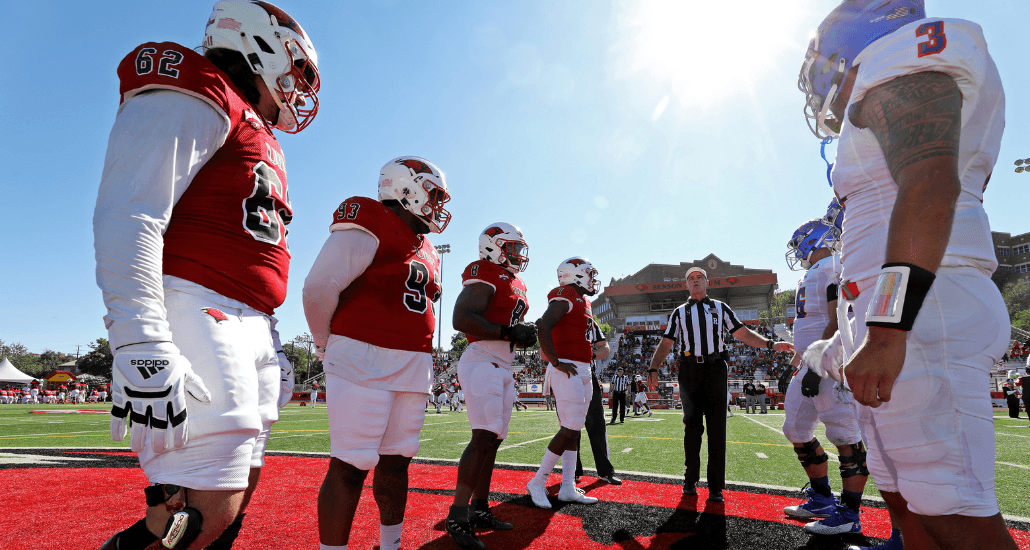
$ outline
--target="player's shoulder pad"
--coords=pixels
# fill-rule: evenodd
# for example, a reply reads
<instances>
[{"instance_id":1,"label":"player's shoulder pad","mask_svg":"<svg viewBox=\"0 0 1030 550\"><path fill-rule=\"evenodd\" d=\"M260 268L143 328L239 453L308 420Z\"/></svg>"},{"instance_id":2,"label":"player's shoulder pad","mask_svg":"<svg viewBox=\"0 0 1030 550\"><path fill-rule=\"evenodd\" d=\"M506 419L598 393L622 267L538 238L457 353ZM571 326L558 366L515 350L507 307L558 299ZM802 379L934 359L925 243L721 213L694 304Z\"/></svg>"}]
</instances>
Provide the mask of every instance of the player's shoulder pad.
<instances>
[{"instance_id":1,"label":"player's shoulder pad","mask_svg":"<svg viewBox=\"0 0 1030 550\"><path fill-rule=\"evenodd\" d=\"M462 273L462 281L477 280L493 285L504 276L509 280L511 279L511 273L497 265L487 260L481 259L470 263Z\"/></svg>"},{"instance_id":2,"label":"player's shoulder pad","mask_svg":"<svg viewBox=\"0 0 1030 550\"><path fill-rule=\"evenodd\" d=\"M553 289L549 292L547 297L549 302L556 299L565 300L571 302L580 295L572 285L563 285Z\"/></svg>"},{"instance_id":3,"label":"player's shoulder pad","mask_svg":"<svg viewBox=\"0 0 1030 550\"><path fill-rule=\"evenodd\" d=\"M869 90L900 76L927 71L941 72L952 76L965 97L975 94L984 80L989 58L986 41L981 27L976 23L959 19L927 18L913 22L874 42L856 57L855 63L859 68L853 90L851 101L855 102L863 98Z\"/></svg>"},{"instance_id":4,"label":"player's shoulder pad","mask_svg":"<svg viewBox=\"0 0 1030 550\"><path fill-rule=\"evenodd\" d=\"M378 200L360 196L353 196L340 203L334 212L330 226L330 231L336 231L357 228L376 235L383 230L385 225L399 219L396 214Z\"/></svg>"},{"instance_id":5,"label":"player's shoulder pad","mask_svg":"<svg viewBox=\"0 0 1030 550\"><path fill-rule=\"evenodd\" d=\"M218 111L228 116L231 110L230 97L239 93L223 72L216 67L205 57L188 48L172 42L148 42L136 47L118 65L121 101L125 101L142 92L159 89L178 91L205 101Z\"/></svg>"}]
</instances>

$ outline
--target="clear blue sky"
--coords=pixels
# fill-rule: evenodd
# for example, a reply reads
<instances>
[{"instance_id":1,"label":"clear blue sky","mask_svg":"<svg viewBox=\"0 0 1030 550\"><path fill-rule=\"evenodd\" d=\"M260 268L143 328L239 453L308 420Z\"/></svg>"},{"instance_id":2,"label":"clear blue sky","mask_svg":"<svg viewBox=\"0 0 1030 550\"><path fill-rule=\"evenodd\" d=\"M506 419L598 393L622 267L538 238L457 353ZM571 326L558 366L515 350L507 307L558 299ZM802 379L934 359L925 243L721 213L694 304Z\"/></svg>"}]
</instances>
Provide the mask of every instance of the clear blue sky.
<instances>
[{"instance_id":1,"label":"clear blue sky","mask_svg":"<svg viewBox=\"0 0 1030 550\"><path fill-rule=\"evenodd\" d=\"M445 170L452 193L453 223L433 243L453 246L444 259L444 342L449 341L451 311L464 265L478 258L477 236L490 222L507 221L521 226L531 246L531 263L526 273L532 320L543 312L558 262L575 255L590 257L604 281L634 273L648 264L692 261L713 253L728 262L776 271L782 290L797 283L784 261L785 244L796 226L822 213L831 196L817 142L805 124L796 80L810 32L836 4L836 0L745 0L731 5L690 0L433 2L283 0L278 3L303 25L319 50L322 80L321 111L312 126L299 135L281 135L295 216L289 232L293 258L288 298L277 314L285 340L307 331L301 304L301 284L326 237L330 214L343 199L355 195L375 196L378 170L391 157L421 155ZM103 2L7 2L4 8L7 47L0 54L4 127L0 147L6 167L0 180L4 201L4 253L0 255L0 340L69 353L105 334L101 295L95 284L91 221L108 136L118 106L117 62L144 41L171 41L198 47L213 1L135 2L111 0ZM1013 173L1013 160L1030 156L1024 0L926 0L929 15L970 19L982 25L1006 87L1008 121L999 162L984 201L994 229L1015 234L1030 231L1025 212L1030 175Z\"/></svg>"}]
</instances>

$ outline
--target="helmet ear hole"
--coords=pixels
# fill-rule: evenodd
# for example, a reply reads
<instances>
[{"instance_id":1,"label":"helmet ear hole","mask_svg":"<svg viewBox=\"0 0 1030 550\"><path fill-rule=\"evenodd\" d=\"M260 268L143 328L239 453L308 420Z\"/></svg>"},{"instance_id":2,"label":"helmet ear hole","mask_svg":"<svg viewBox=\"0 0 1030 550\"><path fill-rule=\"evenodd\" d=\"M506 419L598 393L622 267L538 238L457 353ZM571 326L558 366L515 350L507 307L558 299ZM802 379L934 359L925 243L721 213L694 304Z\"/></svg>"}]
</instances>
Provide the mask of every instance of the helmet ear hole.
<instances>
[{"instance_id":1,"label":"helmet ear hole","mask_svg":"<svg viewBox=\"0 0 1030 550\"><path fill-rule=\"evenodd\" d=\"M275 52L267 42L260 36L254 34L253 38L255 42L262 51L270 54L274 54Z\"/></svg>"}]
</instances>

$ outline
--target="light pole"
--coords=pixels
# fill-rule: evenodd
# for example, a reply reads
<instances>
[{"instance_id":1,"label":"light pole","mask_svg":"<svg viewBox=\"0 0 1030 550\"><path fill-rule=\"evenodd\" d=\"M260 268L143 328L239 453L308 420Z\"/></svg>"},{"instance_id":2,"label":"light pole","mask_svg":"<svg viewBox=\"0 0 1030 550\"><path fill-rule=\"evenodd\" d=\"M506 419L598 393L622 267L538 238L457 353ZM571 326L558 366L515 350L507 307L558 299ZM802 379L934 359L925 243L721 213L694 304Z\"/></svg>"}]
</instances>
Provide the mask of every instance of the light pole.
<instances>
[{"instance_id":1,"label":"light pole","mask_svg":"<svg viewBox=\"0 0 1030 550\"><path fill-rule=\"evenodd\" d=\"M441 256L440 260L440 281L437 282L440 287L440 294L439 307L437 313L439 323L438 334L438 346L439 354L442 355L442 292L443 286L442 281L443 277L442 264L442 255L450 252L450 245L447 244L435 246L436 252Z\"/></svg>"}]
</instances>

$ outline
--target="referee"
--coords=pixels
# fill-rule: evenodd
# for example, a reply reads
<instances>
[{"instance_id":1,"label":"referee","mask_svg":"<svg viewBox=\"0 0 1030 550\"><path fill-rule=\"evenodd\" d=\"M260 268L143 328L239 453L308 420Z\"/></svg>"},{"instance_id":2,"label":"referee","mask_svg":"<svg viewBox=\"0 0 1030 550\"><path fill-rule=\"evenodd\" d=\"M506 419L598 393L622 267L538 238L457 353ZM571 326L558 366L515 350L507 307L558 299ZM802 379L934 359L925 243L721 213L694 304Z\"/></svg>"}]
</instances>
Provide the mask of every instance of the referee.
<instances>
[{"instance_id":1,"label":"referee","mask_svg":"<svg viewBox=\"0 0 1030 550\"><path fill-rule=\"evenodd\" d=\"M625 415L625 411L627 403L626 398L626 393L630 383L628 376L624 374L623 368L619 367L616 372L616 375L611 379L610 388L611 398L613 406L612 417L610 424L615 424L616 417L620 417L620 423L624 423Z\"/></svg>"},{"instance_id":2,"label":"referee","mask_svg":"<svg viewBox=\"0 0 1030 550\"><path fill-rule=\"evenodd\" d=\"M759 335L740 323L727 305L707 296L707 274L703 269L695 267L686 271L686 285L691 298L671 314L667 329L651 360L651 367L656 369L674 346L679 360L679 381L685 428L684 445L686 469L683 490L684 495L696 495L696 485L700 477L700 455L702 435L704 431L703 419L707 424L709 437L707 478L709 491L708 501L724 502L726 446L726 414L727 376L725 336L726 331L746 345L780 351L793 351L793 345L783 342L774 342Z\"/></svg>"}]
</instances>

